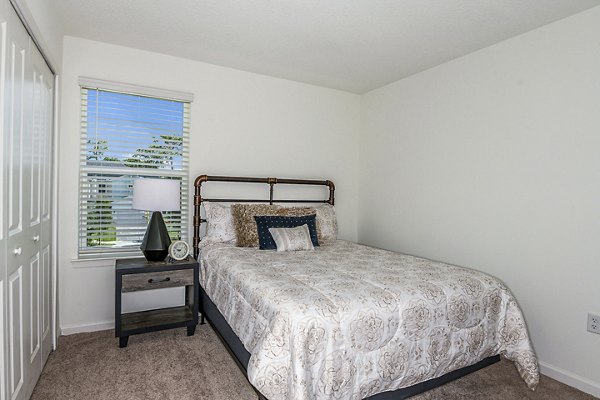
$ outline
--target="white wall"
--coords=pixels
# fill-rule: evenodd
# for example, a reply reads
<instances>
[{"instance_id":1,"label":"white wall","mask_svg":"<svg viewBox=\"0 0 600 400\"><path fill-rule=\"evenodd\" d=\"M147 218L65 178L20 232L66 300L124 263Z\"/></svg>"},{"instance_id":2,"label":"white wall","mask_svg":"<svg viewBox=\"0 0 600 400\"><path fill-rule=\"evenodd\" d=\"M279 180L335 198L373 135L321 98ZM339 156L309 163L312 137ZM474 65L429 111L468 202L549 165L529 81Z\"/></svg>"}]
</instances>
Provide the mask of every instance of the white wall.
<instances>
[{"instance_id":1,"label":"white wall","mask_svg":"<svg viewBox=\"0 0 600 400\"><path fill-rule=\"evenodd\" d=\"M149 52L65 36L62 81L61 145L59 214L60 324L64 332L70 333L84 329L111 327L114 317L114 263L103 261L85 262L72 260L77 257L77 194L80 129L80 101L78 77L82 76L191 92L196 96L191 109L190 181L198 174L284 177L331 179L336 183L336 208L340 221L340 237L356 241L358 138L360 123L360 99L358 95L240 71ZM171 300L172 293L145 299L146 305Z\"/></svg>"},{"instance_id":2,"label":"white wall","mask_svg":"<svg viewBox=\"0 0 600 400\"><path fill-rule=\"evenodd\" d=\"M600 396L600 336L586 332L587 311L600 311L600 6L591 10L530 32L370 92L362 96L362 115L359 194L359 240L364 243L479 269L495 275L507 283L523 308L535 347L545 372Z\"/></svg>"}]
</instances>

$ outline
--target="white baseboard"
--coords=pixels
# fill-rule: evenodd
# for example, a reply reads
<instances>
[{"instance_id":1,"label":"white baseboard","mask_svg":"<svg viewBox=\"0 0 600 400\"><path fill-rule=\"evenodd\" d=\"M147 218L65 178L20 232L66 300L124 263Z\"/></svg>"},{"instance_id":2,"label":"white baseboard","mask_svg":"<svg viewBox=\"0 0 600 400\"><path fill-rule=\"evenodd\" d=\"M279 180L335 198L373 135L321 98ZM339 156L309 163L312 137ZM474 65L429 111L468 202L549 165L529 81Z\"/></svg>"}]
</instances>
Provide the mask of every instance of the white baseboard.
<instances>
[{"instance_id":1,"label":"white baseboard","mask_svg":"<svg viewBox=\"0 0 600 400\"><path fill-rule=\"evenodd\" d=\"M591 380L550 364L540 361L539 364L541 373L549 377L587 393L600 398L600 383Z\"/></svg>"},{"instance_id":2,"label":"white baseboard","mask_svg":"<svg viewBox=\"0 0 600 400\"><path fill-rule=\"evenodd\" d=\"M64 326L61 327L61 335L70 335L78 333L91 332L106 330L110 329L114 329L114 321L107 321L105 322L93 323L89 324Z\"/></svg>"}]
</instances>

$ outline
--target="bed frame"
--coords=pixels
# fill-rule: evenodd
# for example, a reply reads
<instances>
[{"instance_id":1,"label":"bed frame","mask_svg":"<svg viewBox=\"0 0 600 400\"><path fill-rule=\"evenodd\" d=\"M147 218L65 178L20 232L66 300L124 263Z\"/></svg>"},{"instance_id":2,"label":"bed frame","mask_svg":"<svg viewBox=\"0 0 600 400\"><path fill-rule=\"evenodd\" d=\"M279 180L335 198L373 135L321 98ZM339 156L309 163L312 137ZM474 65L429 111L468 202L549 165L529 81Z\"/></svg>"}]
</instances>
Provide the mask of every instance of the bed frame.
<instances>
[{"instance_id":1,"label":"bed frame","mask_svg":"<svg viewBox=\"0 0 600 400\"><path fill-rule=\"evenodd\" d=\"M194 200L193 235L193 244L194 258L198 259L199 254L200 228L201 224L207 221L201 217L200 209L203 201L238 203L244 202L255 203L325 203L334 205L334 198L335 186L331 180L316 180L238 177L199 175L194 182L195 191ZM247 378L247 367L251 355L246 349L202 287L200 285L200 295L201 325L207 320L240 369ZM437 387L500 361L500 356L496 355L484 359L477 363L448 373L442 376L407 387L374 395L363 400L399 400L407 398ZM252 183L261 183L269 185L269 199L255 199L202 198L202 185L207 182ZM327 199L308 200L304 199L274 199L274 188L275 184L326 186L330 192ZM268 400L253 386L260 400Z\"/></svg>"},{"instance_id":2,"label":"bed frame","mask_svg":"<svg viewBox=\"0 0 600 400\"><path fill-rule=\"evenodd\" d=\"M200 210L202 202L221 202L240 203L244 202L253 203L266 203L270 204L279 203L327 203L334 206L334 198L335 186L331 180L306 180L296 179L262 178L238 177L200 175L195 179L194 184L195 189L194 202L193 237L193 242L194 258L197 258L199 253L200 231L200 225L207 221L202 218ZM206 182L254 183L261 183L269 185L269 199L203 199L201 194L202 184ZM329 195L328 199L313 200L283 199L274 199L274 187L276 184L299 185L327 186L329 190Z\"/></svg>"}]
</instances>

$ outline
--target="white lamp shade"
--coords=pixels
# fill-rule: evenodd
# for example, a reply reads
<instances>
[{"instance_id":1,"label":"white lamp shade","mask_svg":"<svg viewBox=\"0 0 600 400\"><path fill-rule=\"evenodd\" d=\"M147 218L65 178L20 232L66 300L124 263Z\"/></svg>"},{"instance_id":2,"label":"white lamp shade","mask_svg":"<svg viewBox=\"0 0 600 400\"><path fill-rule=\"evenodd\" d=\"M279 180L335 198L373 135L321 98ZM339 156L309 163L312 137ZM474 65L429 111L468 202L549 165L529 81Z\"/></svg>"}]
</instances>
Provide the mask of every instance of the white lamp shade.
<instances>
[{"instance_id":1,"label":"white lamp shade","mask_svg":"<svg viewBox=\"0 0 600 400\"><path fill-rule=\"evenodd\" d=\"M169 179L152 179L140 178L134 180L133 191L133 209L152 211L180 211L180 181Z\"/></svg>"}]
</instances>

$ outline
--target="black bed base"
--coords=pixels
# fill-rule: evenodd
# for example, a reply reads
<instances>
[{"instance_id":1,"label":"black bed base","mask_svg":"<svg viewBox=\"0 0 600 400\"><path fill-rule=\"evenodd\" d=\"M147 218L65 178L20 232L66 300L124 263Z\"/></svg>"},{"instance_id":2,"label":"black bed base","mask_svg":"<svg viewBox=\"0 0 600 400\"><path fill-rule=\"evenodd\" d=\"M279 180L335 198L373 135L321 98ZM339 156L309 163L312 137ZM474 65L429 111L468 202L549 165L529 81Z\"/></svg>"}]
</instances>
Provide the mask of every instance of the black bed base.
<instances>
[{"instance_id":1,"label":"black bed base","mask_svg":"<svg viewBox=\"0 0 600 400\"><path fill-rule=\"evenodd\" d=\"M247 366L250 358L250 354L245 348L239 339L235 334L210 298L206 294L202 287L200 287L203 318L207 319L219 338L235 361L238 366L247 378ZM369 397L363 400L400 400L408 398L452 381L495 363L500 361L500 356L496 355L484 359L475 364L448 373L440 377L429 380L404 388L398 389L393 391L383 392ZM257 393L260 400L268 400L257 389L253 387Z\"/></svg>"}]
</instances>

